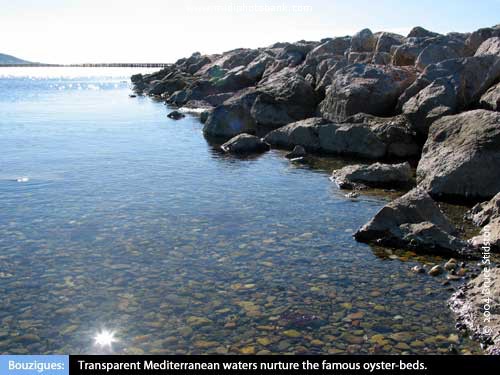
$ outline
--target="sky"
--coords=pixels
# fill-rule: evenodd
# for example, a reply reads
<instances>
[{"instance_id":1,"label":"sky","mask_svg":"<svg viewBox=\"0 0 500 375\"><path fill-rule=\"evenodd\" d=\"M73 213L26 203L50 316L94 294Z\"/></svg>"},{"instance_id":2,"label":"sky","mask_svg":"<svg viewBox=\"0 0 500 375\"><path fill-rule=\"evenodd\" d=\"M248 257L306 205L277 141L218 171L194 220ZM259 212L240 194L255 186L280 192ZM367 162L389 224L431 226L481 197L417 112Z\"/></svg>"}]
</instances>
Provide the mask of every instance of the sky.
<instances>
[{"instance_id":1,"label":"sky","mask_svg":"<svg viewBox=\"0 0 500 375\"><path fill-rule=\"evenodd\" d=\"M371 0L213 0L7 0L0 0L0 53L7 53L26 60L49 63L120 62L171 62L197 51L204 53L218 53L240 47L263 47L278 41L317 40L327 37L350 35L366 27L374 31L390 31L406 35L413 26L421 26L437 32L446 33L451 31L468 32L500 23L500 0Z\"/></svg>"}]
</instances>

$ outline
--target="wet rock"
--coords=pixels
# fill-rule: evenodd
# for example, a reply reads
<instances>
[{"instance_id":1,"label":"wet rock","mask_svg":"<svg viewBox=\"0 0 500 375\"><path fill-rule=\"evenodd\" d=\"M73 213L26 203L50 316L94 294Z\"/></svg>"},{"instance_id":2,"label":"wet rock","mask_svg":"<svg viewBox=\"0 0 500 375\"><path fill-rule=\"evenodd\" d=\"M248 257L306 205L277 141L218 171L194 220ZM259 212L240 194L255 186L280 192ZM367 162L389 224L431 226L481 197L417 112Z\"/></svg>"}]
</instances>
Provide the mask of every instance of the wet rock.
<instances>
[{"instance_id":1,"label":"wet rock","mask_svg":"<svg viewBox=\"0 0 500 375\"><path fill-rule=\"evenodd\" d=\"M264 152L269 150L269 145L264 142L259 138L253 135L245 134L241 134L234 137L230 140L222 145L221 148L225 153L244 154Z\"/></svg>"},{"instance_id":2,"label":"wet rock","mask_svg":"<svg viewBox=\"0 0 500 375\"><path fill-rule=\"evenodd\" d=\"M488 268L477 277L460 288L449 300L449 306L456 316L458 326L468 330L472 338L480 342L489 354L500 354L500 311L498 307L500 304L500 268ZM487 294L489 298L488 308L489 314L489 320L485 320L484 312L486 303L484 299ZM484 291L487 292L485 296Z\"/></svg>"},{"instance_id":3,"label":"wet rock","mask_svg":"<svg viewBox=\"0 0 500 375\"><path fill-rule=\"evenodd\" d=\"M307 153L303 146L299 145L296 145L290 153L286 154L286 157L289 159L293 159L305 157L307 154Z\"/></svg>"},{"instance_id":4,"label":"wet rock","mask_svg":"<svg viewBox=\"0 0 500 375\"><path fill-rule=\"evenodd\" d=\"M454 270L458 267L458 263L456 259L452 258L446 262L444 266L444 269L448 271L450 271Z\"/></svg>"},{"instance_id":5,"label":"wet rock","mask_svg":"<svg viewBox=\"0 0 500 375\"><path fill-rule=\"evenodd\" d=\"M333 121L345 121L348 117L361 112L381 116L388 116L394 112L399 96L412 84L416 77L415 71L409 68L404 68L367 64L353 64L337 71L331 84L326 93L326 97L320 105L320 111L323 117Z\"/></svg>"},{"instance_id":6,"label":"wet rock","mask_svg":"<svg viewBox=\"0 0 500 375\"><path fill-rule=\"evenodd\" d=\"M203 129L204 134L211 136L229 139L239 134L244 133L254 134L256 130L256 124L250 113L250 110L258 94L255 90L247 90L232 97L216 108L209 114Z\"/></svg>"},{"instance_id":7,"label":"wet rock","mask_svg":"<svg viewBox=\"0 0 500 375\"><path fill-rule=\"evenodd\" d=\"M369 165L359 165L361 164L347 166L341 169L334 171L332 175L332 179L340 188L347 189L353 189L359 184L376 187L387 187L402 186L409 183L413 174L410 166L408 163L394 164L388 164L377 163Z\"/></svg>"},{"instance_id":8,"label":"wet rock","mask_svg":"<svg viewBox=\"0 0 500 375\"><path fill-rule=\"evenodd\" d=\"M397 247L409 246L416 250L425 251L433 251L447 253L459 253L465 244L453 235L457 231L426 192L419 188L415 188L403 196L390 203L380 210L370 222L366 224L355 233L355 237L358 241L375 243Z\"/></svg>"},{"instance_id":9,"label":"wet rock","mask_svg":"<svg viewBox=\"0 0 500 375\"><path fill-rule=\"evenodd\" d=\"M500 189L500 171L497 167L500 162L500 113L481 110L475 110L452 116L447 116L438 120L431 126L429 136L423 150L422 157L417 168L417 183L434 197L441 199L463 199L476 200L493 197Z\"/></svg>"},{"instance_id":10,"label":"wet rock","mask_svg":"<svg viewBox=\"0 0 500 375\"><path fill-rule=\"evenodd\" d=\"M413 273L420 274L426 273L426 271L424 267L420 266L416 265L418 266L414 266L411 270Z\"/></svg>"},{"instance_id":11,"label":"wet rock","mask_svg":"<svg viewBox=\"0 0 500 375\"><path fill-rule=\"evenodd\" d=\"M431 276L437 276L443 273L444 271L443 267L439 265L436 265L429 270L428 274Z\"/></svg>"},{"instance_id":12,"label":"wet rock","mask_svg":"<svg viewBox=\"0 0 500 375\"><path fill-rule=\"evenodd\" d=\"M175 110L171 112L166 116L174 120L179 120L185 117L185 114L179 111Z\"/></svg>"}]
</instances>

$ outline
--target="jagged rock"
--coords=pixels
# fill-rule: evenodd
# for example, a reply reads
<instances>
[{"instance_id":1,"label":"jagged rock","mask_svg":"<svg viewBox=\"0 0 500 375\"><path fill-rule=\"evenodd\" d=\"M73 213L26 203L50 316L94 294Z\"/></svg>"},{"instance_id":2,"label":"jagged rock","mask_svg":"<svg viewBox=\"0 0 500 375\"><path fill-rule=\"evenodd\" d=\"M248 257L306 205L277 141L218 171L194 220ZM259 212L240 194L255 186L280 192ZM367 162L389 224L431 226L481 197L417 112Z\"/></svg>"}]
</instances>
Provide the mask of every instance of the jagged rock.
<instances>
[{"instance_id":1,"label":"jagged rock","mask_svg":"<svg viewBox=\"0 0 500 375\"><path fill-rule=\"evenodd\" d=\"M446 43L433 43L424 48L420 53L417 58L415 62L416 67L419 71L423 71L427 66L446 60L456 58L464 57L464 51L465 43L459 43L455 42L452 40L450 40Z\"/></svg>"},{"instance_id":2,"label":"jagged rock","mask_svg":"<svg viewBox=\"0 0 500 375\"><path fill-rule=\"evenodd\" d=\"M475 225L479 226L483 226L489 223L492 219L496 218L500 218L500 192L489 201L484 202L476 204L467 214L467 218L472 221Z\"/></svg>"},{"instance_id":3,"label":"jagged rock","mask_svg":"<svg viewBox=\"0 0 500 375\"><path fill-rule=\"evenodd\" d=\"M270 77L262 84L257 87L260 93L251 109L251 114L256 123L260 126L271 128L275 128L303 119L313 116L318 102L317 96L310 83L301 76L292 71L285 70L275 75Z\"/></svg>"},{"instance_id":4,"label":"jagged rock","mask_svg":"<svg viewBox=\"0 0 500 375\"><path fill-rule=\"evenodd\" d=\"M379 65L389 65L391 62L391 57L390 53L384 52L378 52L374 54L373 55L371 62L372 64Z\"/></svg>"},{"instance_id":5,"label":"jagged rock","mask_svg":"<svg viewBox=\"0 0 500 375\"><path fill-rule=\"evenodd\" d=\"M419 158L421 152L421 148L418 143L415 131L412 130L410 125L404 116L386 117L383 118L361 113L351 117L346 120L347 123L358 123L368 125L373 132L387 147L386 156L390 158L405 159Z\"/></svg>"},{"instance_id":6,"label":"jagged rock","mask_svg":"<svg viewBox=\"0 0 500 375\"><path fill-rule=\"evenodd\" d=\"M414 120L413 125L425 134L425 130L431 122L438 118L440 114L456 113L479 103L481 97L500 77L500 56L486 55L447 60L437 64L430 65L406 91L400 96L398 107L402 108L409 118ZM425 89L427 89L416 98L404 108L405 103ZM427 88L430 84L434 85Z\"/></svg>"},{"instance_id":7,"label":"jagged rock","mask_svg":"<svg viewBox=\"0 0 500 375\"><path fill-rule=\"evenodd\" d=\"M488 39L481 44L477 50L475 54L475 56L495 55L500 56L500 36L496 37L493 37Z\"/></svg>"},{"instance_id":8,"label":"jagged rock","mask_svg":"<svg viewBox=\"0 0 500 375\"><path fill-rule=\"evenodd\" d=\"M350 165L338 170L334 171L332 175L332 179L341 189L353 189L360 185L364 185L374 187L397 187L406 185L411 181L412 171L409 163L393 164L374 163L370 165L362 164Z\"/></svg>"},{"instance_id":9,"label":"jagged rock","mask_svg":"<svg viewBox=\"0 0 500 375\"><path fill-rule=\"evenodd\" d=\"M418 26L413 28L407 36L407 38L425 38L436 37L440 35L440 34L427 30L422 27Z\"/></svg>"},{"instance_id":10,"label":"jagged rock","mask_svg":"<svg viewBox=\"0 0 500 375\"><path fill-rule=\"evenodd\" d=\"M344 121L350 116L362 112L382 116L390 115L395 109L398 98L405 89L412 84L416 77L415 72L411 69L400 68L389 66L354 64L337 71L330 86L326 92L326 96L320 107L320 112L324 117L333 121Z\"/></svg>"},{"instance_id":11,"label":"jagged rock","mask_svg":"<svg viewBox=\"0 0 500 375\"><path fill-rule=\"evenodd\" d=\"M269 150L269 145L264 142L259 138L253 135L245 134L241 134L234 137L222 145L221 148L224 152L228 153L241 154L257 153L267 151Z\"/></svg>"},{"instance_id":12,"label":"jagged rock","mask_svg":"<svg viewBox=\"0 0 500 375\"><path fill-rule=\"evenodd\" d=\"M444 117L434 122L430 129L428 139L424 146L422 156L417 169L417 182L434 197L441 199L467 199L471 200L488 199L494 196L500 189L500 138L500 113L483 110L474 110L457 115Z\"/></svg>"},{"instance_id":13,"label":"jagged rock","mask_svg":"<svg viewBox=\"0 0 500 375\"><path fill-rule=\"evenodd\" d=\"M306 150L313 151L320 151L320 144L318 135L319 129L319 125L325 124L328 122L322 118L315 117L295 122L270 132L264 138L265 142L273 146L282 148L291 149L297 146L303 146Z\"/></svg>"},{"instance_id":14,"label":"jagged rock","mask_svg":"<svg viewBox=\"0 0 500 375\"><path fill-rule=\"evenodd\" d=\"M475 247L488 246L485 242L489 242L492 248L497 251L500 250L500 192L489 201L477 204L466 215L468 219L472 221L475 225L483 227L479 236L472 238L469 242Z\"/></svg>"},{"instance_id":15,"label":"jagged rock","mask_svg":"<svg viewBox=\"0 0 500 375\"><path fill-rule=\"evenodd\" d=\"M456 230L429 195L423 189L415 188L403 196L388 204L377 213L371 221L366 224L356 232L355 237L358 241L380 244L393 247L410 247L416 250L459 254L467 244L454 236Z\"/></svg>"},{"instance_id":16,"label":"jagged rock","mask_svg":"<svg viewBox=\"0 0 500 375\"><path fill-rule=\"evenodd\" d=\"M427 137L429 128L434 121L444 116L453 114L457 107L457 97L454 85L448 79L442 78L433 82L407 101L403 106L403 113L408 119L417 133L424 139Z\"/></svg>"},{"instance_id":17,"label":"jagged rock","mask_svg":"<svg viewBox=\"0 0 500 375\"><path fill-rule=\"evenodd\" d=\"M291 152L286 155L287 158L289 159L293 159L305 157L307 154L307 153L303 146L299 145L296 145Z\"/></svg>"},{"instance_id":18,"label":"jagged rock","mask_svg":"<svg viewBox=\"0 0 500 375\"><path fill-rule=\"evenodd\" d=\"M487 354L500 355L500 349L500 268L488 267L478 276L463 286L456 292L452 296L449 301L449 306L456 316L458 326L468 330L471 337L482 344ZM488 291L490 313L489 320L485 320L484 310L485 306L485 290Z\"/></svg>"},{"instance_id":19,"label":"jagged rock","mask_svg":"<svg viewBox=\"0 0 500 375\"><path fill-rule=\"evenodd\" d=\"M374 54L373 52L350 52L348 55L348 64L367 64L371 62L373 60Z\"/></svg>"},{"instance_id":20,"label":"jagged rock","mask_svg":"<svg viewBox=\"0 0 500 375\"><path fill-rule=\"evenodd\" d=\"M221 105L216 107L209 115L204 126L203 131L206 135L228 139L242 133L248 133L253 134L256 130L256 125L254 120L250 114L250 110L258 95L257 91L252 89L245 90L239 94L227 100Z\"/></svg>"},{"instance_id":21,"label":"jagged rock","mask_svg":"<svg viewBox=\"0 0 500 375\"><path fill-rule=\"evenodd\" d=\"M185 114L179 111L175 110L171 112L166 116L174 120L179 120L185 117Z\"/></svg>"},{"instance_id":22,"label":"jagged rock","mask_svg":"<svg viewBox=\"0 0 500 375\"><path fill-rule=\"evenodd\" d=\"M394 33L382 32L378 38L376 43L375 52L380 53L390 53L393 46L398 46L403 44L405 39L403 36Z\"/></svg>"},{"instance_id":23,"label":"jagged rock","mask_svg":"<svg viewBox=\"0 0 500 375\"><path fill-rule=\"evenodd\" d=\"M377 41L376 37L373 34L370 29L364 29L352 36L351 45L351 52L373 52L375 48Z\"/></svg>"},{"instance_id":24,"label":"jagged rock","mask_svg":"<svg viewBox=\"0 0 500 375\"><path fill-rule=\"evenodd\" d=\"M488 39L494 37L500 37L500 25L490 28L483 28L476 31L471 34L466 41L466 45L471 55L474 55L482 43Z\"/></svg>"},{"instance_id":25,"label":"jagged rock","mask_svg":"<svg viewBox=\"0 0 500 375\"><path fill-rule=\"evenodd\" d=\"M500 111L500 82L492 87L481 97L480 102L481 107L487 109L495 111Z\"/></svg>"},{"instance_id":26,"label":"jagged rock","mask_svg":"<svg viewBox=\"0 0 500 375\"><path fill-rule=\"evenodd\" d=\"M389 157L416 157L419 153L419 148L412 133L406 126L402 117L383 119L363 114L349 118L350 123L330 123L322 118L312 118L287 125L271 132L266 135L265 140L271 145L290 149L297 145L303 146L307 150L335 154L356 156L369 159L383 159Z\"/></svg>"}]
</instances>

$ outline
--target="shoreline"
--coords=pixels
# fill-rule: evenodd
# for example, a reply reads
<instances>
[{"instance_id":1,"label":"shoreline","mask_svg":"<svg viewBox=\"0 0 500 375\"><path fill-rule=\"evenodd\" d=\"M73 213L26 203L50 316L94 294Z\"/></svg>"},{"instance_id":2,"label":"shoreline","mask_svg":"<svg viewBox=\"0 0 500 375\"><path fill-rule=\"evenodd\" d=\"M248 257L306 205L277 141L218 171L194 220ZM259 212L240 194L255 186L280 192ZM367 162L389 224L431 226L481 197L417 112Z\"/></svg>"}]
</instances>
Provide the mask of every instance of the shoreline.
<instances>
[{"instance_id":1,"label":"shoreline","mask_svg":"<svg viewBox=\"0 0 500 375\"><path fill-rule=\"evenodd\" d=\"M470 33L441 35L416 26L407 37L364 29L352 37L328 38L317 42L277 43L266 48L232 50L219 55L203 55L196 53L152 74L131 76L136 93L148 95L180 109L180 113L171 112L170 116L182 117L184 112L196 111L204 125L204 135L228 141L221 146L224 152L240 155L264 152L270 148L293 150L287 157L296 162L307 158L308 153L345 156L359 160L360 164L334 171L334 180L342 188L353 191L347 195L354 198L368 187L384 187L390 189L412 180L407 166L395 163L417 160L416 179L417 187L391 202L354 235L358 241L390 248L406 248L418 253L423 251L451 256L458 259L429 270L414 270L434 275L448 273L448 280L465 280L461 259L480 258L480 248L472 233L456 227L440 209L440 202L459 203L464 206L480 203L484 206L500 191L500 175L497 167L500 160L500 118L498 102L500 83L500 25ZM492 250L498 253L500 220L496 211L488 220L493 227ZM500 344L497 336L485 345L488 352L496 352ZM479 230L485 224L472 220ZM473 267L472 275L481 270Z\"/></svg>"}]
</instances>

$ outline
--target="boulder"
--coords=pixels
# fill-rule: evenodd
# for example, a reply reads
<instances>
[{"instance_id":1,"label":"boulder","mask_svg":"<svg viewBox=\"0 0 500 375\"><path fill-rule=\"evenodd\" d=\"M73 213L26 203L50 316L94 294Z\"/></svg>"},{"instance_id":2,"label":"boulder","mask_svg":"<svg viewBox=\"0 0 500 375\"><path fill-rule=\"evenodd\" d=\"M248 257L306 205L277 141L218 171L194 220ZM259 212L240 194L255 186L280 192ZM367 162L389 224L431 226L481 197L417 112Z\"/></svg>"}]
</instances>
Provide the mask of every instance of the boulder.
<instances>
[{"instance_id":1,"label":"boulder","mask_svg":"<svg viewBox=\"0 0 500 375\"><path fill-rule=\"evenodd\" d=\"M445 78L440 78L433 82L415 95L404 104L402 109L403 113L412 125L412 127L424 141L428 134L429 128L434 121L446 115L454 114L457 107L457 95L454 84Z\"/></svg>"},{"instance_id":2,"label":"boulder","mask_svg":"<svg viewBox=\"0 0 500 375\"><path fill-rule=\"evenodd\" d=\"M495 55L500 56L500 36L496 37L493 37L488 39L481 44L477 50L475 54L475 56Z\"/></svg>"},{"instance_id":3,"label":"boulder","mask_svg":"<svg viewBox=\"0 0 500 375\"><path fill-rule=\"evenodd\" d=\"M175 110L171 112L166 116L174 120L179 120L185 117L185 114L179 111Z\"/></svg>"},{"instance_id":4,"label":"boulder","mask_svg":"<svg viewBox=\"0 0 500 375\"><path fill-rule=\"evenodd\" d=\"M301 158L306 156L307 154L307 153L303 146L299 145L296 145L291 152L286 155L286 158L291 159Z\"/></svg>"},{"instance_id":5,"label":"boulder","mask_svg":"<svg viewBox=\"0 0 500 375\"><path fill-rule=\"evenodd\" d=\"M481 97L480 102L481 107L485 109L496 111L500 111L500 82L492 87Z\"/></svg>"},{"instance_id":6,"label":"boulder","mask_svg":"<svg viewBox=\"0 0 500 375\"><path fill-rule=\"evenodd\" d=\"M376 43L375 52L380 53L390 53L393 46L398 46L403 44L405 39L403 36L392 33L384 32L379 35Z\"/></svg>"},{"instance_id":7,"label":"boulder","mask_svg":"<svg viewBox=\"0 0 500 375\"><path fill-rule=\"evenodd\" d=\"M350 116L362 112L380 116L387 116L394 112L399 96L412 84L416 77L415 71L410 69L368 64L353 64L337 71L330 86L326 92L326 97L320 105L320 111L324 118L334 121L344 121Z\"/></svg>"},{"instance_id":8,"label":"boulder","mask_svg":"<svg viewBox=\"0 0 500 375\"><path fill-rule=\"evenodd\" d=\"M489 201L477 204L467 213L466 217L474 223L475 225L483 227L479 236L474 237L470 241L471 245L478 248L490 245L493 251L500 251L500 193L499 193Z\"/></svg>"},{"instance_id":9,"label":"boulder","mask_svg":"<svg viewBox=\"0 0 500 375\"><path fill-rule=\"evenodd\" d=\"M412 170L408 162L399 164L388 164L376 163L369 165L364 164L350 165L338 170L334 171L332 175L332 179L341 189L353 189L359 186L382 187L395 187L408 185L412 177Z\"/></svg>"},{"instance_id":10,"label":"boulder","mask_svg":"<svg viewBox=\"0 0 500 375\"><path fill-rule=\"evenodd\" d=\"M392 247L408 247L422 251L433 251L443 253L460 253L466 244L454 236L456 230L429 195L423 189L415 188L403 196L388 204L379 211L370 222L366 224L355 233L355 237L358 241L379 244Z\"/></svg>"},{"instance_id":11,"label":"boulder","mask_svg":"<svg viewBox=\"0 0 500 375\"><path fill-rule=\"evenodd\" d=\"M222 105L218 106L210 112L203 128L203 132L209 136L229 139L241 133L248 133L252 134L256 132L256 124L250 113L250 109L259 93L253 89L245 90L225 101Z\"/></svg>"},{"instance_id":12,"label":"boulder","mask_svg":"<svg viewBox=\"0 0 500 375\"><path fill-rule=\"evenodd\" d=\"M222 145L221 148L224 152L228 153L241 154L246 154L264 152L269 150L269 145L264 142L259 138L253 135L245 134L241 134L234 137Z\"/></svg>"},{"instance_id":13,"label":"boulder","mask_svg":"<svg viewBox=\"0 0 500 375\"><path fill-rule=\"evenodd\" d=\"M350 123L330 123L322 118L312 118L287 125L268 133L265 138L266 142L276 147L291 149L297 145L301 145L308 151L355 156L368 159L401 158L411 158L419 155L419 148L414 137L414 133L405 125L404 118L400 117L386 119L360 114L349 119Z\"/></svg>"},{"instance_id":14,"label":"boulder","mask_svg":"<svg viewBox=\"0 0 500 375\"><path fill-rule=\"evenodd\" d=\"M285 70L267 78L263 83L258 86L259 95L256 100L251 109L251 115L257 124L260 126L273 129L296 121L314 116L318 100L316 93L309 82L303 77L290 70Z\"/></svg>"},{"instance_id":15,"label":"boulder","mask_svg":"<svg viewBox=\"0 0 500 375\"><path fill-rule=\"evenodd\" d=\"M472 238L469 242L472 247L484 250L483 247L490 247L490 252L500 252L500 216L493 219L481 229L480 235Z\"/></svg>"},{"instance_id":16,"label":"boulder","mask_svg":"<svg viewBox=\"0 0 500 375\"><path fill-rule=\"evenodd\" d=\"M425 130L429 124L441 115L448 114L453 114L467 109L478 104L482 96L500 77L500 56L486 55L448 60L428 66L413 84L406 89L399 99L398 107L403 109L415 127L425 134ZM405 104L418 94L405 109ZM419 94L424 88L425 91Z\"/></svg>"},{"instance_id":17,"label":"boulder","mask_svg":"<svg viewBox=\"0 0 500 375\"><path fill-rule=\"evenodd\" d=\"M418 26L413 28L407 36L407 38L427 38L436 37L440 35L440 34L427 30L422 27Z\"/></svg>"},{"instance_id":18,"label":"boulder","mask_svg":"<svg viewBox=\"0 0 500 375\"><path fill-rule=\"evenodd\" d=\"M418 143L415 131L413 131L410 124L404 116L387 117L383 118L362 113L353 116L346 120L347 123L355 123L366 124L372 131L386 146L386 157L398 159L416 159L420 157L421 152L421 148Z\"/></svg>"},{"instance_id":19,"label":"boulder","mask_svg":"<svg viewBox=\"0 0 500 375\"><path fill-rule=\"evenodd\" d=\"M457 115L444 117L434 122L430 129L428 139L424 146L422 156L417 169L417 180L421 187L425 189L434 197L440 199L480 200L489 199L495 195L500 189L500 138L500 113L483 110L474 110Z\"/></svg>"},{"instance_id":20,"label":"boulder","mask_svg":"<svg viewBox=\"0 0 500 375\"><path fill-rule=\"evenodd\" d=\"M466 45L468 50L471 55L475 54L476 52L483 42L490 38L495 37L500 37L500 25L489 28L483 28L476 31L471 34L466 41Z\"/></svg>"},{"instance_id":21,"label":"boulder","mask_svg":"<svg viewBox=\"0 0 500 375\"><path fill-rule=\"evenodd\" d=\"M370 29L363 29L357 33L352 37L351 44L351 49L350 47L351 52L373 52L377 43L377 38L373 34Z\"/></svg>"},{"instance_id":22,"label":"boulder","mask_svg":"<svg viewBox=\"0 0 500 375\"><path fill-rule=\"evenodd\" d=\"M500 192L489 201L484 202L476 204L467 214L467 218L472 221L475 225L479 226L483 226L487 224L491 221L496 218L500 218Z\"/></svg>"},{"instance_id":23,"label":"boulder","mask_svg":"<svg viewBox=\"0 0 500 375\"><path fill-rule=\"evenodd\" d=\"M318 133L319 131L319 126L328 123L323 118L315 117L292 123L270 132L264 137L264 141L272 146L288 149L292 149L296 146L303 146L306 150L313 151L320 151L320 145Z\"/></svg>"},{"instance_id":24,"label":"boulder","mask_svg":"<svg viewBox=\"0 0 500 375\"><path fill-rule=\"evenodd\" d=\"M449 301L449 305L451 309L455 314L457 321L457 327L466 330L471 337L481 343L487 354L496 355L500 355L500 268L488 267L478 276L463 286L456 292L452 296ZM489 292L488 296L489 298L490 313L489 320L485 320L484 310L485 304L485 296L484 292L485 288Z\"/></svg>"}]
</instances>

